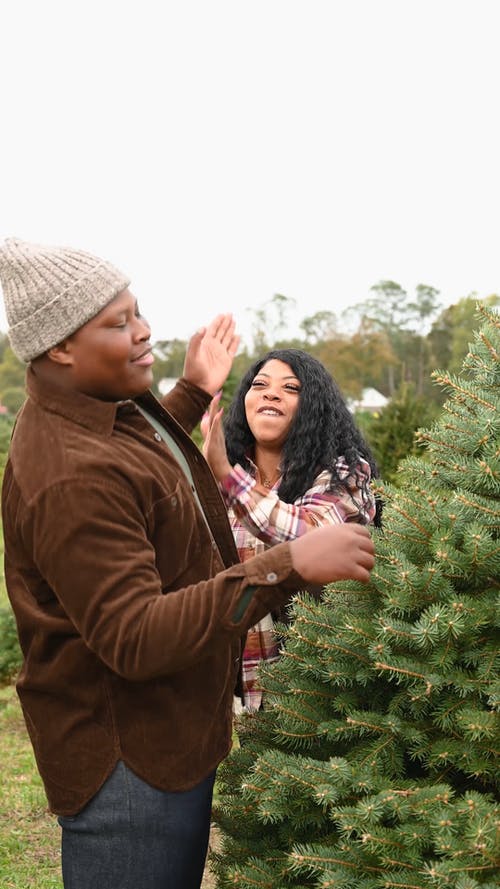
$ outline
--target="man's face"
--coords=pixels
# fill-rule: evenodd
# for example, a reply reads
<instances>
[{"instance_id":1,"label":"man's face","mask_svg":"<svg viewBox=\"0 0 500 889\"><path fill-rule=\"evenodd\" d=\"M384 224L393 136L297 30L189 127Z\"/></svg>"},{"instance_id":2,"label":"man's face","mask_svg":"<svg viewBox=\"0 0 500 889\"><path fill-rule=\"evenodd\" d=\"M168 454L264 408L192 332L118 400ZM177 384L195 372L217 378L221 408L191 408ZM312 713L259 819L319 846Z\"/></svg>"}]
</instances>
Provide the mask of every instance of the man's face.
<instances>
[{"instance_id":1,"label":"man's face","mask_svg":"<svg viewBox=\"0 0 500 889\"><path fill-rule=\"evenodd\" d=\"M149 340L151 331L149 325L140 315L136 299L127 288L118 294L109 304L65 341L66 365L69 369L72 386L78 391L104 401L116 401L137 396L147 390L153 382L152 366L154 359Z\"/></svg>"}]
</instances>

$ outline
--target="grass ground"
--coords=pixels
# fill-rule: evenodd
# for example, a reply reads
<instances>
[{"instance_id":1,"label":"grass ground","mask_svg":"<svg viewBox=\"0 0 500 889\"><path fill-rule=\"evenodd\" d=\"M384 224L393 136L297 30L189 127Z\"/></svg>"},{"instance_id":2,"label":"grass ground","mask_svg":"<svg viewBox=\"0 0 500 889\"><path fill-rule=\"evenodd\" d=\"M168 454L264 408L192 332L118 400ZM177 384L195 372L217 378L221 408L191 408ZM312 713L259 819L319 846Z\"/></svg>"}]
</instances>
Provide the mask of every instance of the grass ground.
<instances>
[{"instance_id":1,"label":"grass ground","mask_svg":"<svg viewBox=\"0 0 500 889\"><path fill-rule=\"evenodd\" d=\"M25 728L16 694L12 685L0 689L0 761L2 765L0 776L0 887L7 889L63 889L60 877L59 830L55 817L49 814L41 781L36 770L31 747Z\"/></svg>"}]
</instances>

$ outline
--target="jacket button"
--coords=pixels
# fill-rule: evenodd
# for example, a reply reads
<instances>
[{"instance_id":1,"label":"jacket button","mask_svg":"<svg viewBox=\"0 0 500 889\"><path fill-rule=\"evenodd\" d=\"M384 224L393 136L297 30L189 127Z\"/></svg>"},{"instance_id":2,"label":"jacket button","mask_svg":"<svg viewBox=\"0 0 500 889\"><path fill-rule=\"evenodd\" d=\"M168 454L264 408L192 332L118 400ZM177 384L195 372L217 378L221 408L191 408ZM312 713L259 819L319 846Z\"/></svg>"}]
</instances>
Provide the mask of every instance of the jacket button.
<instances>
[{"instance_id":1,"label":"jacket button","mask_svg":"<svg viewBox=\"0 0 500 889\"><path fill-rule=\"evenodd\" d=\"M154 437L157 441L161 441L162 440L161 435L157 432L154 433Z\"/></svg>"},{"instance_id":2,"label":"jacket button","mask_svg":"<svg viewBox=\"0 0 500 889\"><path fill-rule=\"evenodd\" d=\"M267 578L266 578L269 583L275 583L278 579L278 575L274 572L270 572L267 574Z\"/></svg>"}]
</instances>

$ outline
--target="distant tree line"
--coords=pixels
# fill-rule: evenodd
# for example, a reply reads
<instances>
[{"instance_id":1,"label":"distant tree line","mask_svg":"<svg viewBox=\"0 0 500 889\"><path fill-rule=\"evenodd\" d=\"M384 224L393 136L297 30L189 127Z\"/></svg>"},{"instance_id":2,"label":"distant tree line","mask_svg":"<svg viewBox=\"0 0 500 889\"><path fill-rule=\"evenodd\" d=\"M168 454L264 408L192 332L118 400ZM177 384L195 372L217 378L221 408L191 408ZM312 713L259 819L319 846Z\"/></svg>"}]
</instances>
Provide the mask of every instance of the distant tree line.
<instances>
[{"instance_id":1,"label":"distant tree line","mask_svg":"<svg viewBox=\"0 0 500 889\"><path fill-rule=\"evenodd\" d=\"M426 285L418 285L413 298L396 282L384 280L373 286L370 298L351 307L339 316L333 311L319 311L301 320L299 327L303 335L292 339L285 336L289 315L295 300L277 293L260 308L253 309L253 329L252 344L243 346L235 361L232 374L239 378L250 362L271 347L295 347L305 349L320 359L332 374L347 397L358 398L365 387L373 387L391 399L403 384L411 386L417 396L426 396L439 405L444 396L432 383L430 375L435 368L446 368L452 372L458 372L475 328L477 299L474 295L468 296L445 308L440 307L438 290ZM156 382L166 377L178 377L182 371L186 342L178 339L160 340L155 344L156 362L154 368ZM491 308L500 305L500 296L492 295L480 301Z\"/></svg>"},{"instance_id":2,"label":"distant tree line","mask_svg":"<svg viewBox=\"0 0 500 889\"><path fill-rule=\"evenodd\" d=\"M459 372L477 324L477 298L473 295L461 298L454 304L442 309L436 288L420 284L412 296L396 282L385 279L372 287L370 297L338 315L333 311L319 311L303 319L299 326L302 337L287 338L285 334L294 300L277 293L264 305L253 310L253 343L244 346L236 357L231 374L224 388L223 405L228 403L242 375L252 361L273 347L292 347L304 349L317 357L329 369L347 399L359 399L364 389L374 387L389 399L389 403L377 414L357 412L356 419L373 448L382 477L397 482L397 467L402 458L416 451L415 433L418 428L429 425L437 414L444 399L443 390L433 384L431 372L443 368L454 374ZM156 386L164 378L177 378L182 372L186 342L174 339L158 341L155 346L156 360L154 368ZM480 301L487 306L500 306L500 296L492 295Z\"/></svg>"},{"instance_id":3,"label":"distant tree line","mask_svg":"<svg viewBox=\"0 0 500 889\"><path fill-rule=\"evenodd\" d=\"M229 401L242 375L252 361L272 347L292 347L304 349L317 357L331 373L347 398L360 399L365 388L374 387L389 399L388 405L377 414L357 414L357 419L375 452L383 477L394 481L399 460L414 449L414 431L431 422L442 404L444 392L432 383L431 371L444 368L452 373L459 372L476 324L477 300L474 295L468 296L445 308L439 303L439 293L434 287L419 284L412 295L394 281L383 280L372 286L369 298L338 315L333 311L319 311L304 318L299 325L301 337L288 338L286 333L294 299L276 293L268 302L252 310L252 342L241 347L224 389L223 404ZM2 453L14 418L24 399L25 366L17 359L10 348L6 334L0 333L0 402L6 410L0 417L0 449ZM178 378L182 372L187 341L175 338L155 341L154 388L159 395L159 385L164 378ZM492 295L482 300L485 306L500 306L500 296ZM199 443L199 433L195 430L194 437Z\"/></svg>"}]
</instances>

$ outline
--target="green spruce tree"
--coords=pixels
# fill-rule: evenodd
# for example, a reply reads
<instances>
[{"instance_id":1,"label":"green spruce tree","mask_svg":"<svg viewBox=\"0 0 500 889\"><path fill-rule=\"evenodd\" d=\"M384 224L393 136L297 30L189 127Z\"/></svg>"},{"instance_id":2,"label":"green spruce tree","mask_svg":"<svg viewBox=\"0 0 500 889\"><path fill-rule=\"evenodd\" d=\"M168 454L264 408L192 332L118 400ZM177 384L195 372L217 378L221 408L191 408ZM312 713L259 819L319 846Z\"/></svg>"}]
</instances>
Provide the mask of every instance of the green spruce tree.
<instances>
[{"instance_id":1,"label":"green spruce tree","mask_svg":"<svg viewBox=\"0 0 500 889\"><path fill-rule=\"evenodd\" d=\"M377 561L369 586L347 583L329 585L319 603L302 594L293 600L294 621L286 631L282 659L261 672L269 706L255 716L242 716L239 726L241 742L219 770L219 802L214 814L221 832L221 850L212 858L219 886L246 889L289 889L293 887L324 889L494 889L500 876L498 792L500 769L498 594L500 573L500 316L480 307L480 327L458 377L440 371L432 375L448 396L438 420L419 436L425 444L426 458L411 456L401 464L401 485L384 485L384 527L376 534Z\"/></svg>"}]
</instances>

